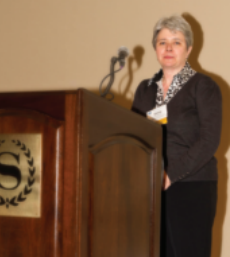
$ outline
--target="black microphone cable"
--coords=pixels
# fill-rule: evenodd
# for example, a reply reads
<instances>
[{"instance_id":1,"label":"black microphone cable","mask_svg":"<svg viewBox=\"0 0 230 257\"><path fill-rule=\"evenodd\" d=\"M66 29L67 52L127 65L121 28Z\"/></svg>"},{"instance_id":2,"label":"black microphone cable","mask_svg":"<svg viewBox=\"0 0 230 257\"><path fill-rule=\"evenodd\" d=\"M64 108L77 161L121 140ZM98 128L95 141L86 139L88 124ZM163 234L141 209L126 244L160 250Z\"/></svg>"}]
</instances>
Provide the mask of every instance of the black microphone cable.
<instances>
[{"instance_id":1,"label":"black microphone cable","mask_svg":"<svg viewBox=\"0 0 230 257\"><path fill-rule=\"evenodd\" d=\"M115 76L115 72L116 73L121 70L124 66L125 62L124 60L125 58L128 54L128 50L126 47L122 47L118 49L118 53L119 57L112 57L111 60L110 69L110 73L103 78L100 84L99 88L100 96L106 98L106 96L108 100L111 101L114 99L114 94L110 92L109 92L111 88L114 81ZM103 91L102 88L103 83L109 76L110 78L110 79L105 89ZM120 68L116 70L114 70L115 65L117 62L118 60L120 64ZM107 97L110 96L109 98Z\"/></svg>"}]
</instances>

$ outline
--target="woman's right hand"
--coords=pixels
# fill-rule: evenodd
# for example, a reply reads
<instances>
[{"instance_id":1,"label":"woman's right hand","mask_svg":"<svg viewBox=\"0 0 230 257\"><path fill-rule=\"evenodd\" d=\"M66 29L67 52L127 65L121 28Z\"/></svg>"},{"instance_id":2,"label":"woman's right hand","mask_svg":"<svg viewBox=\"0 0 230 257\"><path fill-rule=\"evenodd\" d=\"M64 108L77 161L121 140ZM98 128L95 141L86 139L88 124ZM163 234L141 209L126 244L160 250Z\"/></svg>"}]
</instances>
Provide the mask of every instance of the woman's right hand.
<instances>
[{"instance_id":1,"label":"woman's right hand","mask_svg":"<svg viewBox=\"0 0 230 257\"><path fill-rule=\"evenodd\" d=\"M167 190L171 185L171 181L166 172L164 170L164 175L162 188L163 190Z\"/></svg>"}]
</instances>

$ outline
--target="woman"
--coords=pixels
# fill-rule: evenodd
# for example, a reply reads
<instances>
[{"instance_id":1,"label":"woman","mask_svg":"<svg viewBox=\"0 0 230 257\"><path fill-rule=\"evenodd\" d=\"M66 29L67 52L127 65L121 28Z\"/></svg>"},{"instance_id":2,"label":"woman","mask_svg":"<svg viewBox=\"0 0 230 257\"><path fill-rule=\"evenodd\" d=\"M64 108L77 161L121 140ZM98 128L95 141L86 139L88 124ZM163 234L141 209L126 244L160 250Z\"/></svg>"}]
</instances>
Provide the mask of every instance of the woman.
<instances>
[{"instance_id":1,"label":"woman","mask_svg":"<svg viewBox=\"0 0 230 257\"><path fill-rule=\"evenodd\" d=\"M210 78L192 69L187 61L192 49L193 35L189 24L181 16L173 16L169 18L163 18L156 24L152 41L161 70L150 79L142 81L137 89L133 103L132 110L143 115L154 112L148 112L153 109L162 110L168 123L163 126L163 151L165 170L162 197L161 256L174 257L210 257L211 247L211 232L216 209L217 191L217 169L214 154L219 144L221 128L221 93L215 82Z\"/></svg>"}]
</instances>

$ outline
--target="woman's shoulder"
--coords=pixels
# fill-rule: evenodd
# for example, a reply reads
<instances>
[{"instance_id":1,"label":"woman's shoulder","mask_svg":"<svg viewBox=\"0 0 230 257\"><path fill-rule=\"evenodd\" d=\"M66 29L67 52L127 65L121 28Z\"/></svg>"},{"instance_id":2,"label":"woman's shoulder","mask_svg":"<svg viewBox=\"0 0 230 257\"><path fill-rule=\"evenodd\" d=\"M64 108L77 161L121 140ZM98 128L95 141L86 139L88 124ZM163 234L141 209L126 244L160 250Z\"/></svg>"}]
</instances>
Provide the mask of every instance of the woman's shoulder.
<instances>
[{"instance_id":1,"label":"woman's shoulder","mask_svg":"<svg viewBox=\"0 0 230 257\"><path fill-rule=\"evenodd\" d=\"M150 79L145 79L143 80L139 83L138 88L148 88L149 82L152 80Z\"/></svg>"},{"instance_id":2,"label":"woman's shoulder","mask_svg":"<svg viewBox=\"0 0 230 257\"><path fill-rule=\"evenodd\" d=\"M222 97L221 95L221 91L217 83L209 76L206 76L208 75L202 73L196 72L196 73L191 79L189 85L190 88L194 94L196 98L203 98L201 99L208 97L206 98L212 97L216 98L219 102L220 99L220 102Z\"/></svg>"},{"instance_id":3,"label":"woman's shoulder","mask_svg":"<svg viewBox=\"0 0 230 257\"><path fill-rule=\"evenodd\" d=\"M149 79L145 79L140 82L137 88L137 90L146 91L152 90L156 90L157 86L156 82L160 80L162 76L162 70L161 70L156 73L155 73L153 77Z\"/></svg>"},{"instance_id":4,"label":"woman's shoulder","mask_svg":"<svg viewBox=\"0 0 230 257\"><path fill-rule=\"evenodd\" d=\"M151 92L156 92L157 88L157 84L153 81L151 80L153 79L145 79L141 81L138 86L136 90L136 94L147 94L145 93L149 94Z\"/></svg>"},{"instance_id":5,"label":"woman's shoulder","mask_svg":"<svg viewBox=\"0 0 230 257\"><path fill-rule=\"evenodd\" d=\"M195 74L188 82L190 88L194 88L197 91L207 90L211 90L220 91L220 89L217 83L209 76L205 74L198 72L195 73Z\"/></svg>"},{"instance_id":6,"label":"woman's shoulder","mask_svg":"<svg viewBox=\"0 0 230 257\"><path fill-rule=\"evenodd\" d=\"M210 84L208 83L215 84L217 86L218 86L214 80L209 76L205 74L198 72L196 72L194 76L193 76L191 81L195 81L199 83L199 82L201 83Z\"/></svg>"},{"instance_id":7,"label":"woman's shoulder","mask_svg":"<svg viewBox=\"0 0 230 257\"><path fill-rule=\"evenodd\" d=\"M157 82L160 81L160 80L162 76L162 72L161 69L158 73L154 74L154 76L148 79L145 79L140 82L138 86L139 87L143 89L156 88L157 86Z\"/></svg>"},{"instance_id":8,"label":"woman's shoulder","mask_svg":"<svg viewBox=\"0 0 230 257\"><path fill-rule=\"evenodd\" d=\"M156 84L154 80L152 79L154 78L148 78L150 79L145 79L140 82L139 85L139 86L149 88L151 86L155 86Z\"/></svg>"}]
</instances>

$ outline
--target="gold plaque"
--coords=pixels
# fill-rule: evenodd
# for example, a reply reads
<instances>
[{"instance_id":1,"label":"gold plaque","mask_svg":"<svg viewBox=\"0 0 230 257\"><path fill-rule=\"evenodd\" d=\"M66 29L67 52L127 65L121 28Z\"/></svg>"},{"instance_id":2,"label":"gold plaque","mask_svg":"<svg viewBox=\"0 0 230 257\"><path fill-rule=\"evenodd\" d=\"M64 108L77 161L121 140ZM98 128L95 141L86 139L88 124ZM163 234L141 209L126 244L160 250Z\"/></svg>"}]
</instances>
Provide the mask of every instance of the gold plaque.
<instances>
[{"instance_id":1,"label":"gold plaque","mask_svg":"<svg viewBox=\"0 0 230 257\"><path fill-rule=\"evenodd\" d=\"M9 216L32 217L40 217L41 207L40 208L41 202L41 134L0 134L0 215Z\"/></svg>"}]
</instances>

